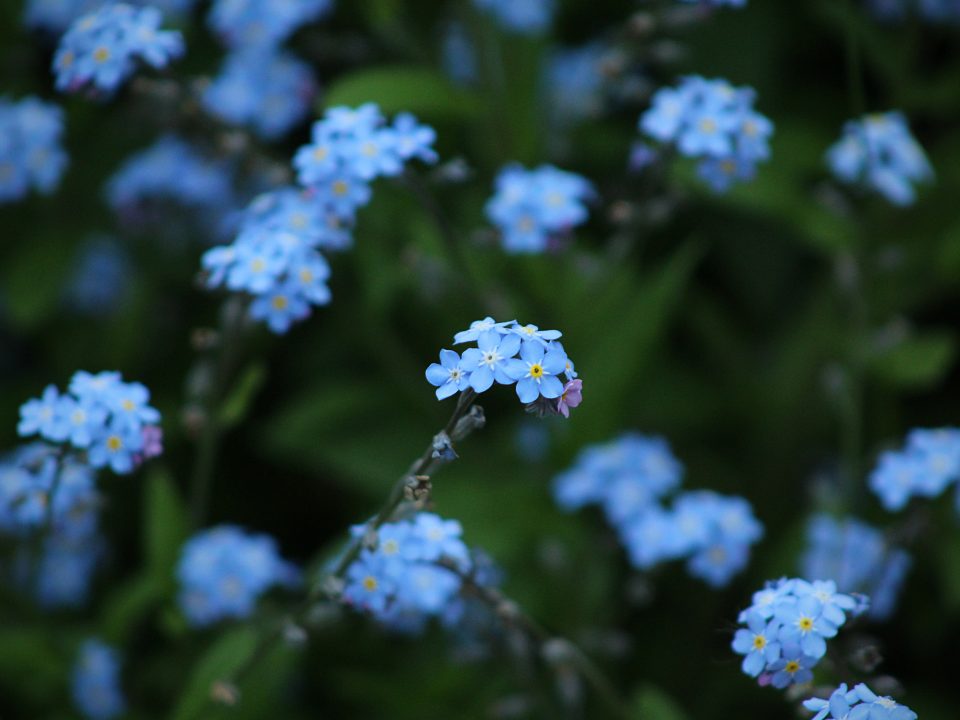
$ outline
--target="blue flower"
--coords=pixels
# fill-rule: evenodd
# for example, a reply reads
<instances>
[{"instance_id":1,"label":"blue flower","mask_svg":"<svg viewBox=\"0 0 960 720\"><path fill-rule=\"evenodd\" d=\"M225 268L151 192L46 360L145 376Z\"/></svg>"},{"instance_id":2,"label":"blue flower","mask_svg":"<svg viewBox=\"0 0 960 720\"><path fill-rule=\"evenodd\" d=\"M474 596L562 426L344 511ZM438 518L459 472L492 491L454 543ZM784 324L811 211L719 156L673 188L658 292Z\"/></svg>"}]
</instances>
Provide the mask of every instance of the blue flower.
<instances>
[{"instance_id":1,"label":"blue flower","mask_svg":"<svg viewBox=\"0 0 960 720\"><path fill-rule=\"evenodd\" d=\"M16 103L0 97L0 203L19 200L26 196L31 188L43 194L49 194L58 186L67 164L67 157L62 147L62 138L64 125L63 112L56 106L42 101L34 97L28 97Z\"/></svg>"},{"instance_id":2,"label":"blue flower","mask_svg":"<svg viewBox=\"0 0 960 720\"><path fill-rule=\"evenodd\" d=\"M238 527L230 525L221 525L196 534L185 543L177 568L177 576L181 586L179 600L180 606L190 623L196 626L208 625L229 618L244 618L253 613L258 598L274 585L294 585L299 579L298 570L280 558L275 540L267 535L249 533Z\"/></svg>"},{"instance_id":3,"label":"blue flower","mask_svg":"<svg viewBox=\"0 0 960 720\"><path fill-rule=\"evenodd\" d=\"M347 571L343 599L355 607L376 614L384 613L390 600L395 592L396 585L387 572L388 562L383 555L364 549L359 558L352 563Z\"/></svg>"},{"instance_id":4,"label":"blue flower","mask_svg":"<svg viewBox=\"0 0 960 720\"><path fill-rule=\"evenodd\" d=\"M215 77L204 93L202 102L209 113L232 124L249 127L260 137L266 140L277 140L306 118L318 89L310 66L288 53L270 48L246 47L227 56L219 75Z\"/></svg>"},{"instance_id":5,"label":"blue flower","mask_svg":"<svg viewBox=\"0 0 960 720\"><path fill-rule=\"evenodd\" d=\"M38 434L48 439L56 441L63 441L68 436L69 430L64 418L60 413L60 393L54 385L47 385L40 399L30 399L20 407L20 421L17 427L18 434L23 437Z\"/></svg>"},{"instance_id":6,"label":"blue flower","mask_svg":"<svg viewBox=\"0 0 960 720\"><path fill-rule=\"evenodd\" d=\"M75 92L87 86L106 95L112 94L134 71L138 59L155 68L163 68L173 59L183 54L184 46L181 34L175 31L161 31L162 13L154 7L137 8L123 4L108 4L76 20L62 38L53 62L57 90Z\"/></svg>"},{"instance_id":7,"label":"blue flower","mask_svg":"<svg viewBox=\"0 0 960 720\"><path fill-rule=\"evenodd\" d=\"M896 511L902 509L914 495L926 497L935 497L941 494L949 484L960 478L960 431L950 428L933 430L916 429L909 434L906 445L902 450L886 452L880 455L879 462L869 477L869 485L887 510Z\"/></svg>"},{"instance_id":8,"label":"blue flower","mask_svg":"<svg viewBox=\"0 0 960 720\"><path fill-rule=\"evenodd\" d=\"M463 363L459 354L450 350L440 350L440 364L434 363L429 366L426 371L426 378L432 385L437 386L436 395L439 400L445 399L457 392L465 390L470 384L470 376Z\"/></svg>"},{"instance_id":9,"label":"blue flower","mask_svg":"<svg viewBox=\"0 0 960 720\"><path fill-rule=\"evenodd\" d=\"M436 132L432 127L419 123L414 115L410 113L400 113L394 118L393 127L393 148L402 161L410 160L415 158L430 164L437 162L439 156L433 148L436 138Z\"/></svg>"},{"instance_id":10,"label":"blue flower","mask_svg":"<svg viewBox=\"0 0 960 720\"><path fill-rule=\"evenodd\" d=\"M869 115L846 123L841 139L828 150L826 159L834 175L843 182L861 185L883 196L894 205L905 206L914 203L916 195L914 184L933 180L933 171L923 150L911 134L905 118L901 112L889 112Z\"/></svg>"},{"instance_id":11,"label":"blue flower","mask_svg":"<svg viewBox=\"0 0 960 720\"><path fill-rule=\"evenodd\" d=\"M582 176L547 165L529 171L517 165L509 165L501 171L495 182L495 194L488 202L485 209L488 218L499 228L506 251L517 253L543 252L551 242L587 220L588 213L585 203L593 194L592 185Z\"/></svg>"},{"instance_id":12,"label":"blue flower","mask_svg":"<svg viewBox=\"0 0 960 720\"><path fill-rule=\"evenodd\" d=\"M81 647L72 672L72 693L74 702L78 710L89 720L110 720L123 714L126 710L126 703L120 685L120 663L116 650L97 639L88 639Z\"/></svg>"},{"instance_id":13,"label":"blue flower","mask_svg":"<svg viewBox=\"0 0 960 720\"><path fill-rule=\"evenodd\" d=\"M745 656L742 665L743 672L752 677L758 677L767 666L779 660L780 652L780 643L777 635L779 628L778 623L769 621L757 612L749 612L746 619L747 628L738 630L735 635L732 644L733 651Z\"/></svg>"},{"instance_id":14,"label":"blue flower","mask_svg":"<svg viewBox=\"0 0 960 720\"><path fill-rule=\"evenodd\" d=\"M700 177L717 192L725 191L736 181L745 181L754 178L757 163L769 159L769 140L774 127L770 120L753 109L755 94L751 87L736 88L724 80L708 80L699 76L687 76L674 88L662 88L654 94L651 107L640 118L640 130L652 139L675 145L682 155L701 159L698 170Z\"/></svg>"},{"instance_id":15,"label":"blue flower","mask_svg":"<svg viewBox=\"0 0 960 720\"><path fill-rule=\"evenodd\" d=\"M272 0L268 5L259 0L215 0L208 15L208 22L211 28L229 47L271 46L279 45L300 27L318 19L329 12L333 5L332 0Z\"/></svg>"},{"instance_id":16,"label":"blue flower","mask_svg":"<svg viewBox=\"0 0 960 720\"><path fill-rule=\"evenodd\" d=\"M812 594L803 594L790 603L781 602L776 609L775 617L782 625L780 632L780 639L783 643L799 645L804 654L818 660L826 654L826 639L834 637L837 633L837 627L822 616L823 604Z\"/></svg>"},{"instance_id":17,"label":"blue flower","mask_svg":"<svg viewBox=\"0 0 960 720\"><path fill-rule=\"evenodd\" d=\"M89 452L89 463L96 468L109 467L118 474L126 474L134 470L137 454L143 449L143 439L140 429L127 426L119 426L102 429L90 447Z\"/></svg>"},{"instance_id":18,"label":"blue flower","mask_svg":"<svg viewBox=\"0 0 960 720\"><path fill-rule=\"evenodd\" d=\"M455 334L454 339L454 344L459 344L477 341L481 334L491 330L504 334L511 332L511 327L516 324L515 320L499 322L488 316L485 319L472 322L468 330L462 331Z\"/></svg>"},{"instance_id":19,"label":"blue flower","mask_svg":"<svg viewBox=\"0 0 960 720\"><path fill-rule=\"evenodd\" d=\"M474 0L475 5L491 14L505 29L522 34L538 34L544 32L548 27L552 19L554 11L554 0Z\"/></svg>"},{"instance_id":20,"label":"blue flower","mask_svg":"<svg viewBox=\"0 0 960 720\"><path fill-rule=\"evenodd\" d=\"M802 653L800 646L783 644L781 651L781 658L768 666L767 671L772 673L771 684L778 689L782 689L794 684L802 684L810 682L813 678L812 667L816 664L817 660Z\"/></svg>"},{"instance_id":21,"label":"blue flower","mask_svg":"<svg viewBox=\"0 0 960 720\"><path fill-rule=\"evenodd\" d=\"M506 366L506 375L517 382L516 391L522 403L531 403L541 396L549 399L561 397L563 391L563 384L557 376L565 371L567 360L565 353L554 348L547 348L538 341L522 342L520 349L520 359L512 359Z\"/></svg>"},{"instance_id":22,"label":"blue flower","mask_svg":"<svg viewBox=\"0 0 960 720\"><path fill-rule=\"evenodd\" d=\"M476 392L481 393L489 389L495 380L500 384L511 384L515 379L507 373L508 362L515 357L521 346L521 338L517 335L502 335L494 330L488 330L478 337L478 348L469 348L463 354L462 366L470 373L469 384Z\"/></svg>"},{"instance_id":23,"label":"blue flower","mask_svg":"<svg viewBox=\"0 0 960 720\"><path fill-rule=\"evenodd\" d=\"M849 691L846 684L841 684L830 696L829 701L818 698L807 699L803 704L806 709L816 713L811 720L894 720L916 720L917 716L913 711L887 697L879 697L864 684L859 684Z\"/></svg>"}]
</instances>

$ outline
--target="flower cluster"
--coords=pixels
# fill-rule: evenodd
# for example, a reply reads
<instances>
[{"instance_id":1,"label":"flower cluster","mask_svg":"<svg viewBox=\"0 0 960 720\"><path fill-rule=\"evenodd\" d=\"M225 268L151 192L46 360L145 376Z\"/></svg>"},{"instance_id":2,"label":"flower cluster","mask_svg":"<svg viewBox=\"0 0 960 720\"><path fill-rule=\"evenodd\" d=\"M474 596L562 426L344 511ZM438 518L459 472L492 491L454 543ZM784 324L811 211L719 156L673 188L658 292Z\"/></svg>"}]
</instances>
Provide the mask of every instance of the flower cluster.
<instances>
[{"instance_id":1,"label":"flower cluster","mask_svg":"<svg viewBox=\"0 0 960 720\"><path fill-rule=\"evenodd\" d=\"M106 196L111 208L126 219L132 219L142 214L146 204L160 200L169 200L206 214L220 216L235 205L230 171L225 163L207 158L191 145L176 136L168 135L161 138L150 147L129 157L106 184Z\"/></svg>"},{"instance_id":2,"label":"flower cluster","mask_svg":"<svg viewBox=\"0 0 960 720\"><path fill-rule=\"evenodd\" d=\"M56 106L33 97L29 97L17 102L0 97L0 203L18 200L26 196L31 188L45 194L55 190L67 164L67 157L60 144L64 123L62 111Z\"/></svg>"},{"instance_id":3,"label":"flower cluster","mask_svg":"<svg viewBox=\"0 0 960 720\"><path fill-rule=\"evenodd\" d=\"M329 109L324 118L313 125L313 143L298 150L294 162L304 189L282 188L255 199L248 209L240 231L233 244L212 249L203 256L208 286L246 292L254 297L250 310L252 318L265 321L273 332L285 333L294 322L308 317L312 305L324 305L331 300L326 282L331 271L320 249L339 249L350 246L356 210L371 199L370 181L381 175L396 175L402 171L404 162L416 157L432 162L437 158L431 147L436 133L408 114L398 115L392 126L387 126L377 106L371 103L356 109L341 107Z\"/></svg>"},{"instance_id":4,"label":"flower cluster","mask_svg":"<svg viewBox=\"0 0 960 720\"><path fill-rule=\"evenodd\" d=\"M98 639L89 639L82 644L73 669L72 678L72 692L74 703L81 714L90 720L111 720L123 714L126 710L126 703L120 685L120 661L115 650Z\"/></svg>"},{"instance_id":5,"label":"flower cluster","mask_svg":"<svg viewBox=\"0 0 960 720\"><path fill-rule=\"evenodd\" d=\"M869 486L887 510L896 511L902 510L913 496L932 498L940 495L953 482L960 478L960 429L950 428L935 429L915 429L908 434L906 444L901 450L883 452L869 478Z\"/></svg>"},{"instance_id":6,"label":"flower cluster","mask_svg":"<svg viewBox=\"0 0 960 720\"><path fill-rule=\"evenodd\" d=\"M901 587L913 560L905 550L889 546L882 532L852 517L838 520L827 515L815 515L807 525L807 545L801 560L802 576L832 579L843 592L858 592L868 595L871 599L868 616L878 621L889 617L895 609Z\"/></svg>"},{"instance_id":7,"label":"flower cluster","mask_svg":"<svg viewBox=\"0 0 960 720\"><path fill-rule=\"evenodd\" d=\"M248 127L264 140L275 140L306 118L317 89L313 74L309 66L291 54L271 47L263 48L256 46L237 51L228 55L219 74L204 92L203 103L209 113L229 123Z\"/></svg>"},{"instance_id":8,"label":"flower cluster","mask_svg":"<svg viewBox=\"0 0 960 720\"><path fill-rule=\"evenodd\" d=\"M899 704L889 697L876 695L867 685L860 683L849 691L846 684L842 684L833 692L828 700L814 697L803 702L804 707L815 714L812 720L916 720L917 714L905 706Z\"/></svg>"},{"instance_id":9,"label":"flower cluster","mask_svg":"<svg viewBox=\"0 0 960 720\"><path fill-rule=\"evenodd\" d=\"M509 30L522 34L536 34L545 31L551 22L554 14L554 0L474 0L474 4L494 17L500 25Z\"/></svg>"},{"instance_id":10,"label":"flower cluster","mask_svg":"<svg viewBox=\"0 0 960 720\"><path fill-rule=\"evenodd\" d=\"M570 408L577 407L581 402L582 381L577 380L577 373L558 340L562 334L556 330L540 330L536 325L522 325L513 320L500 323L489 317L473 322L468 330L456 333L453 344L476 342L478 347L466 349L461 355L451 350L440 350L440 363L433 363L426 370L426 380L436 387L437 398L441 400L468 388L479 394L487 390L495 383L506 385L515 384L518 396L525 405L537 403L540 409L568 417ZM566 377L566 384L560 380L561 373Z\"/></svg>"},{"instance_id":11,"label":"flower cluster","mask_svg":"<svg viewBox=\"0 0 960 720\"><path fill-rule=\"evenodd\" d=\"M71 379L67 393L61 394L53 384L47 387L40 398L29 400L21 406L18 433L25 438L36 434L51 442L67 442L75 448L86 452L88 461L95 468L109 467L118 474L127 474L145 459L159 455L162 450L160 445L159 412L149 405L149 391L141 383L124 383L119 372L103 372L95 374L79 370Z\"/></svg>"},{"instance_id":12,"label":"flower cluster","mask_svg":"<svg viewBox=\"0 0 960 720\"><path fill-rule=\"evenodd\" d=\"M634 566L646 570L661 562L688 558L688 572L714 586L722 586L747 565L751 545L762 536L763 528L754 516L750 504L742 498L723 496L710 491L690 491L676 495L672 507L666 506L666 497L680 487L683 469L663 438L628 433L613 441L585 448L577 457L574 466L554 478L553 491L556 502L566 511L573 511L592 504L600 505L625 547Z\"/></svg>"},{"instance_id":13,"label":"flower cluster","mask_svg":"<svg viewBox=\"0 0 960 720\"><path fill-rule=\"evenodd\" d=\"M78 606L86 599L94 568L101 550L98 532L99 504L93 469L71 456L61 458L54 449L39 442L19 448L0 461L0 532L17 541L18 556L13 568L12 584L24 589L44 607ZM39 557L34 552L34 540L39 533L43 533Z\"/></svg>"},{"instance_id":14,"label":"flower cluster","mask_svg":"<svg viewBox=\"0 0 960 720\"><path fill-rule=\"evenodd\" d=\"M594 193L591 184L581 176L546 164L530 171L514 164L501 170L495 182L495 193L486 206L486 215L500 230L504 249L514 253L533 253L545 251L551 241L586 221L589 214L584 202Z\"/></svg>"},{"instance_id":15,"label":"flower cluster","mask_svg":"<svg viewBox=\"0 0 960 720\"><path fill-rule=\"evenodd\" d=\"M362 550L360 556L348 567L343 595L344 602L370 613L383 623L395 629L417 631L432 617L451 619L461 608L456 601L461 587L461 576L443 564L451 565L460 572L469 572L472 562L468 548L461 539L462 531L460 523L454 520L445 520L433 513L420 513L411 518L383 524L377 531L375 546ZM361 525L353 528L353 536L362 536L367 528Z\"/></svg>"},{"instance_id":16,"label":"flower cluster","mask_svg":"<svg viewBox=\"0 0 960 720\"><path fill-rule=\"evenodd\" d=\"M653 97L652 106L640 118L640 131L661 142L672 143L683 156L701 159L698 169L699 176L717 192L725 191L737 180L743 181L753 179L757 162L768 159L770 153L768 140L773 131L773 124L768 118L754 110L755 91L748 87L735 87L723 79L708 79L698 76L683 77L677 87L659 89Z\"/></svg>"},{"instance_id":17,"label":"flower cluster","mask_svg":"<svg viewBox=\"0 0 960 720\"><path fill-rule=\"evenodd\" d=\"M62 38L53 62L57 90L75 92L88 86L103 94L111 95L134 71L138 59L157 69L164 68L173 59L184 53L183 38L178 31L161 31L162 13L154 7L137 8L124 4L109 4L76 20Z\"/></svg>"},{"instance_id":18,"label":"flower cluster","mask_svg":"<svg viewBox=\"0 0 960 720\"><path fill-rule=\"evenodd\" d=\"M268 3L258 0L215 0L208 15L208 22L212 30L230 47L249 46L277 46L302 26L321 17L332 8L332 0L272 0Z\"/></svg>"},{"instance_id":19,"label":"flower cluster","mask_svg":"<svg viewBox=\"0 0 960 720\"><path fill-rule=\"evenodd\" d=\"M753 604L739 615L738 622L745 627L737 631L732 642L733 651L744 656L742 664L743 672L752 677L759 677L761 684L770 684L778 688L809 682L812 678L811 670L826 653L827 639L834 637L847 620L847 615L856 616L865 611L868 599L838 592L834 581L807 581L799 578L783 579L765 584L765 588L752 596Z\"/></svg>"},{"instance_id":20,"label":"flower cluster","mask_svg":"<svg viewBox=\"0 0 960 720\"><path fill-rule=\"evenodd\" d=\"M187 619L194 626L205 626L226 618L244 618L252 613L260 596L275 585L291 586L299 581L299 571L280 557L276 543L269 535L249 533L236 526L222 525L197 533L185 543L177 569L177 576L181 585L179 604Z\"/></svg>"},{"instance_id":21,"label":"flower cluster","mask_svg":"<svg viewBox=\"0 0 960 720\"><path fill-rule=\"evenodd\" d=\"M904 116L899 111L868 115L862 119L846 122L841 139L827 151L827 161L833 174L843 182L860 184L884 197L894 205L905 206L914 203L916 195L914 184L933 180L933 171L922 148L912 136Z\"/></svg>"}]
</instances>

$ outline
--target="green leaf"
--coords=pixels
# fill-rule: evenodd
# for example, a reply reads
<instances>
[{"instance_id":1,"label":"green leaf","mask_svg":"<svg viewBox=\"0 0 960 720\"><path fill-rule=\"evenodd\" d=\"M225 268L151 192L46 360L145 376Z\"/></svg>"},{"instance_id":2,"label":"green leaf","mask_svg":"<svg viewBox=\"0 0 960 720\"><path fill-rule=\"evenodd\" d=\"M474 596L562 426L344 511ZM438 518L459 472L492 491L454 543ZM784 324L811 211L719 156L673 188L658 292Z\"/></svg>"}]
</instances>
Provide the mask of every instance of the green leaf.
<instances>
[{"instance_id":1,"label":"green leaf","mask_svg":"<svg viewBox=\"0 0 960 720\"><path fill-rule=\"evenodd\" d=\"M874 358L870 364L870 370L875 378L892 386L920 388L930 387L941 379L953 364L957 351L956 339L953 335L945 332L932 332L910 338L900 343L887 352Z\"/></svg>"},{"instance_id":2,"label":"green leaf","mask_svg":"<svg viewBox=\"0 0 960 720\"><path fill-rule=\"evenodd\" d=\"M631 705L631 719L636 720L687 720L687 715L671 697L658 688L652 685L645 685L635 693Z\"/></svg>"},{"instance_id":3,"label":"green leaf","mask_svg":"<svg viewBox=\"0 0 960 720\"><path fill-rule=\"evenodd\" d=\"M395 65L370 68L345 75L331 86L324 97L324 106L329 107L341 105L354 106L369 102L376 102L386 114L406 111L428 118L462 118L477 113L481 105L475 95L454 85L441 73L428 67Z\"/></svg>"},{"instance_id":4,"label":"green leaf","mask_svg":"<svg viewBox=\"0 0 960 720\"><path fill-rule=\"evenodd\" d=\"M71 247L48 236L31 237L30 242L17 243L17 252L7 260L0 284L0 302L4 302L6 312L13 323L25 327L34 326L42 322L58 308L62 298L65 276L70 266Z\"/></svg>"},{"instance_id":5,"label":"green leaf","mask_svg":"<svg viewBox=\"0 0 960 720\"><path fill-rule=\"evenodd\" d=\"M232 391L223 404L220 411L220 423L225 428L230 428L242 422L248 413L253 402L258 392L263 385L266 378L266 369L264 363L256 362L247 367L236 383Z\"/></svg>"},{"instance_id":6,"label":"green leaf","mask_svg":"<svg viewBox=\"0 0 960 720\"><path fill-rule=\"evenodd\" d=\"M254 629L246 627L233 630L220 637L197 662L193 669L188 683L172 715L172 720L191 720L208 716L212 701L211 692L216 682L228 679L252 657L258 645L258 635Z\"/></svg>"},{"instance_id":7,"label":"green leaf","mask_svg":"<svg viewBox=\"0 0 960 720\"><path fill-rule=\"evenodd\" d=\"M136 624L153 608L160 603L163 597L163 587L159 585L155 576L148 574L138 576L114 589L104 602L101 617L101 632L106 641L114 645L122 646Z\"/></svg>"},{"instance_id":8,"label":"green leaf","mask_svg":"<svg viewBox=\"0 0 960 720\"><path fill-rule=\"evenodd\" d=\"M160 588L172 583L173 573L180 549L188 534L188 520L185 507L167 471L158 468L151 473L146 482L144 517L144 546L146 554L146 563L149 575Z\"/></svg>"}]
</instances>

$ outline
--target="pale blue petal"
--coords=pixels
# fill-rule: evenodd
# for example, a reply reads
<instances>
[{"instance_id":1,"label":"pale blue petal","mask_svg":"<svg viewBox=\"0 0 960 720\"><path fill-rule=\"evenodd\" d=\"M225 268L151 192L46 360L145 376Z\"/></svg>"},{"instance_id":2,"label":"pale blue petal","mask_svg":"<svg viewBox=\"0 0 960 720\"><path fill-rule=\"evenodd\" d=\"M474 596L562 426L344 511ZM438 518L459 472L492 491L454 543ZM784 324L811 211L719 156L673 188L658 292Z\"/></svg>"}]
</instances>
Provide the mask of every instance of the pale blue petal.
<instances>
[{"instance_id":1,"label":"pale blue petal","mask_svg":"<svg viewBox=\"0 0 960 720\"><path fill-rule=\"evenodd\" d=\"M472 373L470 379L470 385L476 392L481 393L490 388L493 383L494 375L491 369L487 366L483 365Z\"/></svg>"},{"instance_id":2,"label":"pale blue petal","mask_svg":"<svg viewBox=\"0 0 960 720\"><path fill-rule=\"evenodd\" d=\"M539 395L539 387L534 378L526 377L517 382L517 394L522 403L530 403L536 400Z\"/></svg>"}]
</instances>

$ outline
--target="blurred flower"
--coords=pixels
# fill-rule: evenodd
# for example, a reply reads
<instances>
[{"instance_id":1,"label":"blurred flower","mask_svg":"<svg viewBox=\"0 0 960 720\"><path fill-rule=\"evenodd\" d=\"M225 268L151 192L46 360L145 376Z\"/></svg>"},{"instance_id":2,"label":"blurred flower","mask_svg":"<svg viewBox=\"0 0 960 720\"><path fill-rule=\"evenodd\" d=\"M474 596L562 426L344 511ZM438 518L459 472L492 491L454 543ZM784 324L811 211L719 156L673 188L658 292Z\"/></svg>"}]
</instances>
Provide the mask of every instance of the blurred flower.
<instances>
[{"instance_id":1,"label":"blurred flower","mask_svg":"<svg viewBox=\"0 0 960 720\"><path fill-rule=\"evenodd\" d=\"M888 697L878 697L866 684L859 684L849 691L846 684L841 684L831 695L829 701L814 697L803 702L806 709L816 713L812 720L823 720L827 718L831 720L916 720L917 714L905 706L899 704Z\"/></svg>"},{"instance_id":2,"label":"blurred flower","mask_svg":"<svg viewBox=\"0 0 960 720\"><path fill-rule=\"evenodd\" d=\"M248 617L254 611L257 599L273 585L293 585L300 579L298 570L280 557L275 540L267 535L249 533L238 527L230 525L221 525L195 534L184 545L177 568L177 577L181 587L179 598L180 607L192 625L205 626L227 618L236 619Z\"/></svg>"},{"instance_id":3,"label":"blurred flower","mask_svg":"<svg viewBox=\"0 0 960 720\"><path fill-rule=\"evenodd\" d=\"M140 60L155 68L164 68L173 59L184 53L183 37L176 31L161 31L162 15L158 9L150 7L140 9L124 4L108 4L76 20L61 40L53 62L57 90L73 93L87 87L104 95L111 95L136 69L136 61Z\"/></svg>"},{"instance_id":4,"label":"blurred flower","mask_svg":"<svg viewBox=\"0 0 960 720\"><path fill-rule=\"evenodd\" d=\"M126 710L126 703L120 687L120 662L115 650L98 639L88 639L82 645L74 666L72 677L72 692L75 705L83 715L91 720L110 720L123 714Z\"/></svg>"},{"instance_id":5,"label":"blurred flower","mask_svg":"<svg viewBox=\"0 0 960 720\"><path fill-rule=\"evenodd\" d=\"M270 0L269 4L260 0L214 0L208 16L208 24L223 42L232 48L258 46L277 46L301 27L320 18L333 8L333 0Z\"/></svg>"},{"instance_id":6,"label":"blurred flower","mask_svg":"<svg viewBox=\"0 0 960 720\"><path fill-rule=\"evenodd\" d=\"M203 104L210 113L229 123L249 127L263 140L277 140L306 118L317 89L311 68L291 54L269 47L265 49L255 47L242 49L227 56L220 73L203 93Z\"/></svg>"},{"instance_id":7,"label":"blurred flower","mask_svg":"<svg viewBox=\"0 0 960 720\"><path fill-rule=\"evenodd\" d=\"M92 12L114 0L28 0L24 12L24 24L29 27L43 29L56 34L62 33L78 18ZM127 4L138 6L152 6L167 15L185 16L195 4L197 0L128 0Z\"/></svg>"},{"instance_id":8,"label":"blurred flower","mask_svg":"<svg viewBox=\"0 0 960 720\"><path fill-rule=\"evenodd\" d=\"M23 199L31 188L43 194L48 194L55 190L59 183L68 161L61 143L64 123L62 110L56 106L33 97L28 97L16 103L0 96L0 203Z\"/></svg>"},{"instance_id":9,"label":"blurred flower","mask_svg":"<svg viewBox=\"0 0 960 720\"><path fill-rule=\"evenodd\" d=\"M582 176L547 165L529 171L518 165L509 165L500 172L495 183L495 193L486 206L487 217L499 228L504 248L510 253L536 253L546 250L550 240L587 221L588 213L585 203L594 193L591 184Z\"/></svg>"},{"instance_id":10,"label":"blurred flower","mask_svg":"<svg viewBox=\"0 0 960 720\"><path fill-rule=\"evenodd\" d=\"M71 274L64 291L65 303L71 311L92 315L108 315L121 310L121 301L132 285L132 270L130 260L118 242L108 238L95 238L86 241L80 247L78 257L74 262Z\"/></svg>"},{"instance_id":11,"label":"blurred flower","mask_svg":"<svg viewBox=\"0 0 960 720\"><path fill-rule=\"evenodd\" d=\"M900 450L883 452L869 478L869 487L879 498L884 507L889 511L900 511L914 495L931 498L941 495L949 484L960 478L960 430L953 428L915 429L909 433L905 447Z\"/></svg>"},{"instance_id":12,"label":"blurred flower","mask_svg":"<svg viewBox=\"0 0 960 720\"><path fill-rule=\"evenodd\" d=\"M603 109L605 76L603 70L609 50L602 42L593 42L581 47L557 49L550 56L545 77L551 110L550 120L562 124L574 123L598 116Z\"/></svg>"},{"instance_id":13,"label":"blurred flower","mask_svg":"<svg viewBox=\"0 0 960 720\"><path fill-rule=\"evenodd\" d=\"M747 180L753 177L757 163L767 159L770 154L768 141L774 129L771 120L752 109L756 93L749 87L736 88L723 79L709 80L699 76L687 76L674 88L662 88L653 95L652 106L640 117L640 130L648 136L661 142L674 144L682 155L701 159L698 174L717 192L725 191L737 180Z\"/></svg>"},{"instance_id":14,"label":"blurred flower","mask_svg":"<svg viewBox=\"0 0 960 720\"><path fill-rule=\"evenodd\" d=\"M494 17L503 28L521 34L538 34L547 30L552 20L554 12L554 0L474 0L474 4Z\"/></svg>"},{"instance_id":15,"label":"blurred flower","mask_svg":"<svg viewBox=\"0 0 960 720\"><path fill-rule=\"evenodd\" d=\"M912 136L902 113L890 112L868 115L861 119L847 122L843 130L843 137L828 150L826 159L834 175L843 182L854 184L858 183L883 196L894 205L905 206L915 202L914 183L927 182L933 180L933 171L922 148Z\"/></svg>"}]
</instances>

